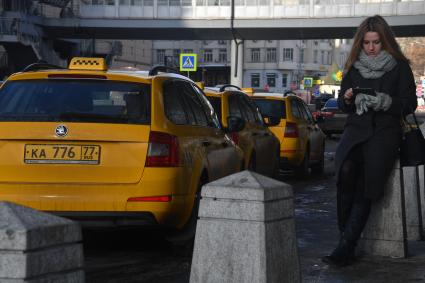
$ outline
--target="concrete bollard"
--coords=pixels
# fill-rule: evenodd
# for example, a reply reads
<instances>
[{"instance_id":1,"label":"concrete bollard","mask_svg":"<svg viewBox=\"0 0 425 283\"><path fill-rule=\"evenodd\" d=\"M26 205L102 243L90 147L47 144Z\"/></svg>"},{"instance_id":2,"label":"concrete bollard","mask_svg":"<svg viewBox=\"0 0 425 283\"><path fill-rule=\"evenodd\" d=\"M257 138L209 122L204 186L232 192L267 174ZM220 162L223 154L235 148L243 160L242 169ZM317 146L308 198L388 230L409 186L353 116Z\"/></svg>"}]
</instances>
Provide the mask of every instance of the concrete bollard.
<instances>
[{"instance_id":1,"label":"concrete bollard","mask_svg":"<svg viewBox=\"0 0 425 283\"><path fill-rule=\"evenodd\" d=\"M419 178L420 174L419 168L415 167L403 167L403 177L404 185L405 201L406 221L406 225L407 239L413 241L422 240L423 227L422 220L422 215L418 215L421 213L420 194L420 182Z\"/></svg>"},{"instance_id":2,"label":"concrete bollard","mask_svg":"<svg viewBox=\"0 0 425 283\"><path fill-rule=\"evenodd\" d=\"M375 255L397 257L407 257L407 239L404 197L404 191L400 181L400 167L398 159L390 176L384 196L373 204L369 218L359 243L359 251L366 254Z\"/></svg>"},{"instance_id":3,"label":"concrete bollard","mask_svg":"<svg viewBox=\"0 0 425 283\"><path fill-rule=\"evenodd\" d=\"M74 283L85 282L84 273L82 269L84 260L82 246L80 242L82 239L81 229L78 223L62 218L8 202L0 202L0 282L5 283L16 283L20 282L37 283L46 283L50 282L67 283Z\"/></svg>"},{"instance_id":4,"label":"concrete bollard","mask_svg":"<svg viewBox=\"0 0 425 283\"><path fill-rule=\"evenodd\" d=\"M293 194L291 186L267 177L248 171L243 171L205 185L202 190L202 198L200 204L190 279L190 283L227 282L301 282L296 236L294 214Z\"/></svg>"}]
</instances>

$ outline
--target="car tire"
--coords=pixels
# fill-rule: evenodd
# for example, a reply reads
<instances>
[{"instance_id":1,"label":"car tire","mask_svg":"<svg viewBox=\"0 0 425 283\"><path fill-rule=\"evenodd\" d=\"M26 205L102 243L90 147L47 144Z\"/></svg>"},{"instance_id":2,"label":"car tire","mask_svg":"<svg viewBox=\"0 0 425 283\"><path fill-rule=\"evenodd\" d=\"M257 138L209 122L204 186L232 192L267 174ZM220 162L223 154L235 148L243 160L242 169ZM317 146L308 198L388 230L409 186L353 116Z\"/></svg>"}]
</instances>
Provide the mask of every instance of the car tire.
<instances>
[{"instance_id":1,"label":"car tire","mask_svg":"<svg viewBox=\"0 0 425 283\"><path fill-rule=\"evenodd\" d=\"M320 162L318 162L311 166L311 170L312 174L317 175L323 174L324 170L324 163L325 159L324 158L325 146L323 145L321 157L319 161Z\"/></svg>"},{"instance_id":2,"label":"car tire","mask_svg":"<svg viewBox=\"0 0 425 283\"><path fill-rule=\"evenodd\" d=\"M299 166L295 169L295 175L300 178L308 176L309 172L309 151L308 148L304 156L303 160Z\"/></svg>"},{"instance_id":3,"label":"car tire","mask_svg":"<svg viewBox=\"0 0 425 283\"><path fill-rule=\"evenodd\" d=\"M254 151L251 155L251 157L247 167L247 170L251 171L256 172L256 158L255 153Z\"/></svg>"},{"instance_id":4,"label":"car tire","mask_svg":"<svg viewBox=\"0 0 425 283\"><path fill-rule=\"evenodd\" d=\"M207 183L206 178L202 178L199 182L196 194L195 192L194 205L191 214L187 222L182 229L178 230L175 234L167 237L167 240L175 246L182 247L189 250L193 249L194 240L195 236L198 217L199 208L201 196L201 190L203 185Z\"/></svg>"}]
</instances>

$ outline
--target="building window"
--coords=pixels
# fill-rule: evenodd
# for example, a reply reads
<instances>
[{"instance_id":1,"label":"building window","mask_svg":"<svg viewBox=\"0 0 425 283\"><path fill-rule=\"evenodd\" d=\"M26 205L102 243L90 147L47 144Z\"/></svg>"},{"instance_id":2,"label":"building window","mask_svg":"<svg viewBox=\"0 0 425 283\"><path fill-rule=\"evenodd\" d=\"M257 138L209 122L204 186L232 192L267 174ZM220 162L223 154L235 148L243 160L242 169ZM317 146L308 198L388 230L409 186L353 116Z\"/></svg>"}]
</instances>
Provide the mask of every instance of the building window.
<instances>
[{"instance_id":1,"label":"building window","mask_svg":"<svg viewBox=\"0 0 425 283\"><path fill-rule=\"evenodd\" d=\"M193 49L183 49L183 53L188 54L192 54L193 53Z\"/></svg>"},{"instance_id":2,"label":"building window","mask_svg":"<svg viewBox=\"0 0 425 283\"><path fill-rule=\"evenodd\" d=\"M251 49L251 62L260 62L260 49L258 48L255 48Z\"/></svg>"},{"instance_id":3,"label":"building window","mask_svg":"<svg viewBox=\"0 0 425 283\"><path fill-rule=\"evenodd\" d=\"M314 63L318 63L318 50L314 50L313 53L313 57Z\"/></svg>"},{"instance_id":4,"label":"building window","mask_svg":"<svg viewBox=\"0 0 425 283\"><path fill-rule=\"evenodd\" d=\"M347 58L347 54L345 53L341 53L339 57L340 59L339 64L337 65L341 66L345 65L346 60Z\"/></svg>"},{"instance_id":5,"label":"building window","mask_svg":"<svg viewBox=\"0 0 425 283\"><path fill-rule=\"evenodd\" d=\"M286 74L282 74L282 87L285 88L287 87L287 83L288 75Z\"/></svg>"},{"instance_id":6,"label":"building window","mask_svg":"<svg viewBox=\"0 0 425 283\"><path fill-rule=\"evenodd\" d=\"M299 62L304 63L304 49L299 49Z\"/></svg>"},{"instance_id":7,"label":"building window","mask_svg":"<svg viewBox=\"0 0 425 283\"><path fill-rule=\"evenodd\" d=\"M204 52L204 62L212 62L213 58L212 49L205 49Z\"/></svg>"},{"instance_id":8,"label":"building window","mask_svg":"<svg viewBox=\"0 0 425 283\"><path fill-rule=\"evenodd\" d=\"M321 64L325 64L325 51L321 51Z\"/></svg>"},{"instance_id":9,"label":"building window","mask_svg":"<svg viewBox=\"0 0 425 283\"><path fill-rule=\"evenodd\" d=\"M284 48L283 51L283 61L291 61L292 63L293 59L293 49L291 48Z\"/></svg>"},{"instance_id":10,"label":"building window","mask_svg":"<svg viewBox=\"0 0 425 283\"><path fill-rule=\"evenodd\" d=\"M179 65L180 49L173 49L173 66L179 66Z\"/></svg>"},{"instance_id":11,"label":"building window","mask_svg":"<svg viewBox=\"0 0 425 283\"><path fill-rule=\"evenodd\" d=\"M219 49L219 62L227 62L227 50L225 49Z\"/></svg>"},{"instance_id":12,"label":"building window","mask_svg":"<svg viewBox=\"0 0 425 283\"><path fill-rule=\"evenodd\" d=\"M267 85L270 87L276 87L276 74L273 73L269 73L266 75L267 79Z\"/></svg>"},{"instance_id":13,"label":"building window","mask_svg":"<svg viewBox=\"0 0 425 283\"><path fill-rule=\"evenodd\" d=\"M165 62L165 50L163 49L158 49L157 52L157 57L156 57L158 65L159 64L164 64Z\"/></svg>"},{"instance_id":14,"label":"building window","mask_svg":"<svg viewBox=\"0 0 425 283\"><path fill-rule=\"evenodd\" d=\"M326 52L328 53L327 56L328 54L327 59L327 64L330 65L332 64L332 52L330 51Z\"/></svg>"},{"instance_id":15,"label":"building window","mask_svg":"<svg viewBox=\"0 0 425 283\"><path fill-rule=\"evenodd\" d=\"M142 0L131 0L130 5L135 6L142 6Z\"/></svg>"},{"instance_id":16,"label":"building window","mask_svg":"<svg viewBox=\"0 0 425 283\"><path fill-rule=\"evenodd\" d=\"M260 74L258 73L252 73L251 76L251 87L259 87L260 85Z\"/></svg>"},{"instance_id":17,"label":"building window","mask_svg":"<svg viewBox=\"0 0 425 283\"><path fill-rule=\"evenodd\" d=\"M267 48L266 51L266 62L276 62L276 48Z\"/></svg>"}]
</instances>

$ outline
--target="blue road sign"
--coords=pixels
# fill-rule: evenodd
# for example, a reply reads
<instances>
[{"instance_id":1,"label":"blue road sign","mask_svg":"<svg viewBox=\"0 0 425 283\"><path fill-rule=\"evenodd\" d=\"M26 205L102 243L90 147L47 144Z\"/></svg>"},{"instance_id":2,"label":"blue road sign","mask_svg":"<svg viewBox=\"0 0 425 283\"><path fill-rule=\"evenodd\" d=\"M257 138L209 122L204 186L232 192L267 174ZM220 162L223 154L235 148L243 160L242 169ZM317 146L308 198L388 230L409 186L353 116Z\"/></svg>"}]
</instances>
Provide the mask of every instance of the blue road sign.
<instances>
[{"instance_id":1,"label":"blue road sign","mask_svg":"<svg viewBox=\"0 0 425 283\"><path fill-rule=\"evenodd\" d=\"M197 54L180 54L180 71L196 71L197 69Z\"/></svg>"}]
</instances>

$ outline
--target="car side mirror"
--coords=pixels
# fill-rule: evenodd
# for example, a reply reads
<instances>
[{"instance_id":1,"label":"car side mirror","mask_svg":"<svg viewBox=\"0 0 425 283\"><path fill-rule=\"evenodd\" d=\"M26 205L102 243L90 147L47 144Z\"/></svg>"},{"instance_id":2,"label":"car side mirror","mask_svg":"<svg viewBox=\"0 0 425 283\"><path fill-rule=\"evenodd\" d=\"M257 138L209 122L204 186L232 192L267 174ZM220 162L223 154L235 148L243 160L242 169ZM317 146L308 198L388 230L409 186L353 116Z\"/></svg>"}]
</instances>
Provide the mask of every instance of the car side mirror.
<instances>
[{"instance_id":1,"label":"car side mirror","mask_svg":"<svg viewBox=\"0 0 425 283\"><path fill-rule=\"evenodd\" d=\"M226 132L238 132L245 128L245 122L242 118L234 116L230 116L228 117L227 118L227 127Z\"/></svg>"},{"instance_id":2,"label":"car side mirror","mask_svg":"<svg viewBox=\"0 0 425 283\"><path fill-rule=\"evenodd\" d=\"M279 125L281 121L280 117L272 116L268 116L270 117L266 117L265 116L264 121L267 126L275 126Z\"/></svg>"}]
</instances>

